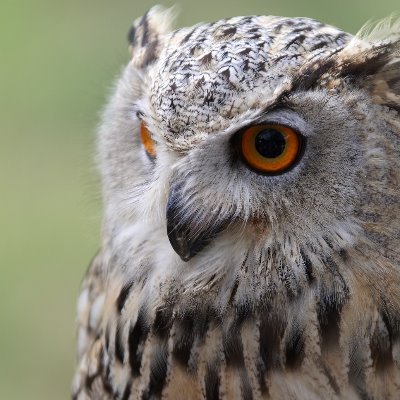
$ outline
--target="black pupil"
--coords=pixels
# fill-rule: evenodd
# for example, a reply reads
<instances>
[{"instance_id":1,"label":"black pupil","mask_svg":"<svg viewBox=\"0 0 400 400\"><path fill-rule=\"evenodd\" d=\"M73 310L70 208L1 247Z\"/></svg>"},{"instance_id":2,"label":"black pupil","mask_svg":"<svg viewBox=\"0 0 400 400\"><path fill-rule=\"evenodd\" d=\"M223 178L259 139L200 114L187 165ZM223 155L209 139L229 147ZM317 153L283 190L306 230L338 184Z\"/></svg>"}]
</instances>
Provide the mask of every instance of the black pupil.
<instances>
[{"instance_id":1,"label":"black pupil","mask_svg":"<svg viewBox=\"0 0 400 400\"><path fill-rule=\"evenodd\" d=\"M281 155L285 148L286 142L283 134L278 131L271 128L266 128L257 134L255 141L255 147L258 152L264 157L269 158L275 158Z\"/></svg>"}]
</instances>

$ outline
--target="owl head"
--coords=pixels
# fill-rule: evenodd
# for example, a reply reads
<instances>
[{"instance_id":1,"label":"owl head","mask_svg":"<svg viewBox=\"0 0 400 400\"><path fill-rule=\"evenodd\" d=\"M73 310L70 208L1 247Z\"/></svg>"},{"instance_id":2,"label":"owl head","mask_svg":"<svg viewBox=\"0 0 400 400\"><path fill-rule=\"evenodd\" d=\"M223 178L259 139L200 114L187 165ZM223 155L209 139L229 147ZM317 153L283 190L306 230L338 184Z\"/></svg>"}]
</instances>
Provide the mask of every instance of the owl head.
<instances>
[{"instance_id":1,"label":"owl head","mask_svg":"<svg viewBox=\"0 0 400 400\"><path fill-rule=\"evenodd\" d=\"M399 262L400 228L399 204L400 198L400 27L398 23L384 22L368 32L354 37L335 28L307 18L288 18L264 16L240 17L171 31L172 11L155 7L135 22L129 33L131 60L122 73L111 101L105 111L99 137L99 150L105 207L104 238L120 251L129 271L129 258L142 259L137 275L157 271L178 280L187 279L204 286L217 281L237 282L239 278L258 291L260 280L273 284L278 281L294 292L305 282L329 276L343 286L334 270L357 271L360 276L398 270Z\"/></svg>"}]
</instances>

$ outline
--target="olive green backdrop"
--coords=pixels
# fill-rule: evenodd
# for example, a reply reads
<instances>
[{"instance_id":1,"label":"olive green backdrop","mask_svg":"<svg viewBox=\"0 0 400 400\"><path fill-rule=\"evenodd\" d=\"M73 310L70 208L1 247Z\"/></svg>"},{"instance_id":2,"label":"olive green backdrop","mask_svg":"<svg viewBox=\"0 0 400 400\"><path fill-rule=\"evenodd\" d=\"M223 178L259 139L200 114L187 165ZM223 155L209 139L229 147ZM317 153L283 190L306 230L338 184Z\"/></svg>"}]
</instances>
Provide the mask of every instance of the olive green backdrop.
<instances>
[{"instance_id":1,"label":"olive green backdrop","mask_svg":"<svg viewBox=\"0 0 400 400\"><path fill-rule=\"evenodd\" d=\"M0 0L0 302L0 398L10 400L68 399L74 363L74 332L75 303L82 275L98 246L101 217L100 190L93 160L93 144L99 112L121 67L128 59L126 35L132 19L141 15L153 4L144 1L126 0L109 1L103 0ZM178 25L187 25L234 15L253 14L269 14L293 16L311 16L354 33L367 19L384 17L400 8L397 0L382 0L371 6L364 0L335 1L265 0L227 1L221 0L181 1ZM172 1L165 1L164 5L173 5Z\"/></svg>"}]
</instances>

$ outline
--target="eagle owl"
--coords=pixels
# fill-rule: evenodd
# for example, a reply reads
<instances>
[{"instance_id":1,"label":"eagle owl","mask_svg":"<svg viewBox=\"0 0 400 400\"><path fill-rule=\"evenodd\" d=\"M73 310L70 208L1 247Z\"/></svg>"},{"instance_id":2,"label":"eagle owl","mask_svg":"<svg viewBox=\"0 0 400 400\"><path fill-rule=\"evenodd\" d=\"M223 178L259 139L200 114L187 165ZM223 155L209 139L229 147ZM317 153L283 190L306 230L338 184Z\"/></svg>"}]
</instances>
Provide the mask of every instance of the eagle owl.
<instances>
[{"instance_id":1,"label":"eagle owl","mask_svg":"<svg viewBox=\"0 0 400 400\"><path fill-rule=\"evenodd\" d=\"M237 17L173 31L171 11L155 7L134 23L128 35L132 57L121 76L103 118L98 140L99 163L102 179L104 214L102 246L89 267L78 303L78 365L73 384L74 399L164 399L168 400L293 399L400 399L400 23L387 21L355 37L312 19L265 16Z\"/></svg>"}]
</instances>

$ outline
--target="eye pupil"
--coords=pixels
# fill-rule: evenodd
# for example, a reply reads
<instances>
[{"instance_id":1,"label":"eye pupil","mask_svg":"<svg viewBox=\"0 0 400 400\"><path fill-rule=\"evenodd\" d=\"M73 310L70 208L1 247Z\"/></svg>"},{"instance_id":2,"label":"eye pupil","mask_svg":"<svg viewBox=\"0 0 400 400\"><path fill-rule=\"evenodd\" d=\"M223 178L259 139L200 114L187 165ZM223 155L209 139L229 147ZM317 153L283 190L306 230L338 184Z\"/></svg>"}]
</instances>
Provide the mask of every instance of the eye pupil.
<instances>
[{"instance_id":1,"label":"eye pupil","mask_svg":"<svg viewBox=\"0 0 400 400\"><path fill-rule=\"evenodd\" d=\"M264 157L269 158L275 158L281 155L285 149L286 143L285 138L282 133L278 131L271 128L267 128L258 133L255 139L255 147L258 152Z\"/></svg>"}]
</instances>

